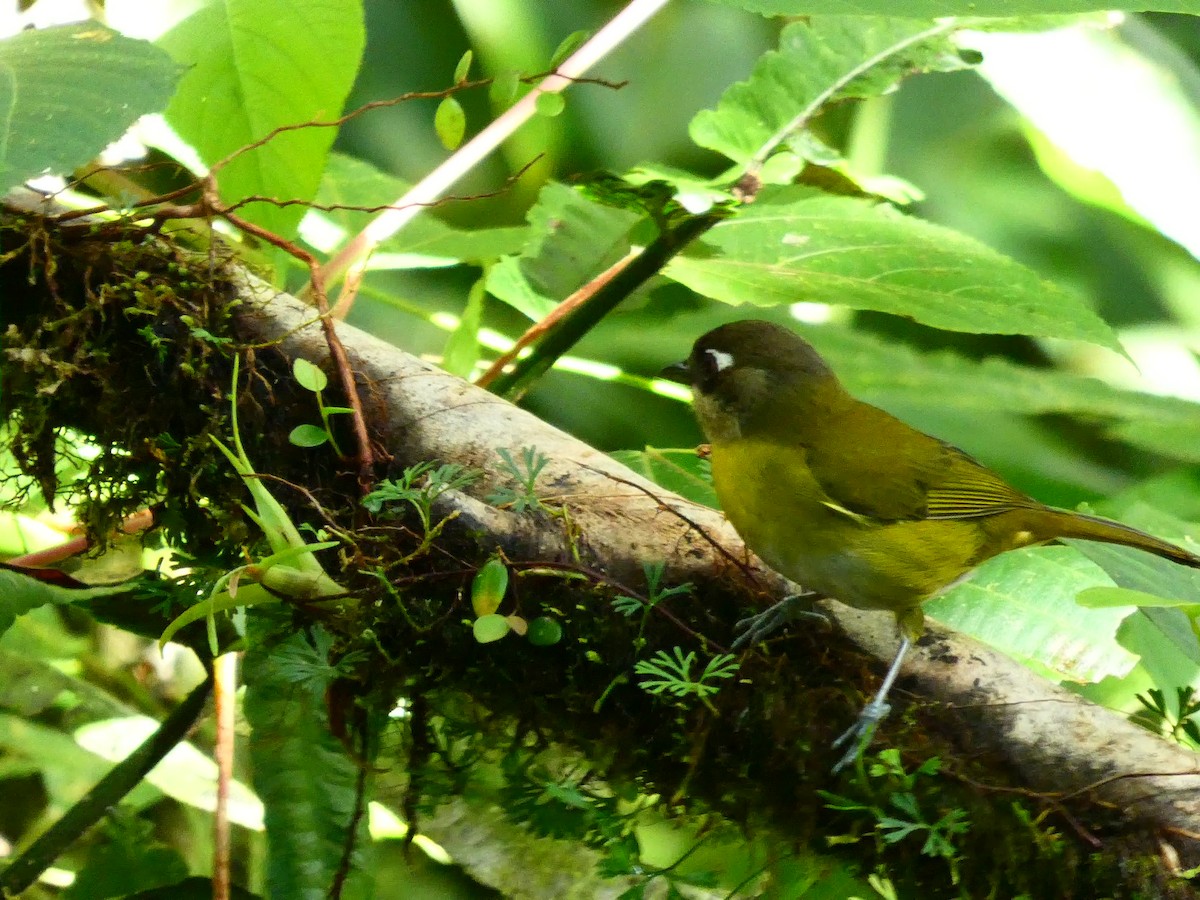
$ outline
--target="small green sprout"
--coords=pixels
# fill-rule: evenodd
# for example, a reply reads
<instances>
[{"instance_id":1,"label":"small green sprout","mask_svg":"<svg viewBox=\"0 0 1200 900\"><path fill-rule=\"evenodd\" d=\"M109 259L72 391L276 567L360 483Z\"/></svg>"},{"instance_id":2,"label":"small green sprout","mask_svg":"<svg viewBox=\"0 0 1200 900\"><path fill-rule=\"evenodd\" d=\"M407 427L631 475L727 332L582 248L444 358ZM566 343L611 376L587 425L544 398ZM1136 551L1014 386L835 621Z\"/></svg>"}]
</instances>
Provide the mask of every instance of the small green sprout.
<instances>
[{"instance_id":1,"label":"small green sprout","mask_svg":"<svg viewBox=\"0 0 1200 900\"><path fill-rule=\"evenodd\" d=\"M918 782L935 775L940 770L940 760L935 757L928 760L911 773L905 772L898 749L890 748L882 751L867 771L870 778L881 782L870 786L869 799L861 801L846 796L824 791L817 791L826 801L826 808L844 812L864 814L874 820L876 833L887 844L897 843L910 837L924 835L925 839L920 852L926 856L942 858L948 865L952 882L957 884L959 880L959 852L954 845L954 839L966 833L971 828L966 811L959 808L951 809L935 819L923 811L918 794ZM875 798L885 796L887 807Z\"/></svg>"},{"instance_id":2,"label":"small green sprout","mask_svg":"<svg viewBox=\"0 0 1200 900\"><path fill-rule=\"evenodd\" d=\"M482 473L454 463L438 465L432 462L423 462L406 468L397 479L384 480L360 502L372 514L389 516L398 515L387 507L396 504L408 504L416 513L422 525L422 543L410 557L425 551L436 538L447 520L434 523L432 507L437 498L448 491L462 489L480 478Z\"/></svg>"},{"instance_id":3,"label":"small green sprout","mask_svg":"<svg viewBox=\"0 0 1200 900\"><path fill-rule=\"evenodd\" d=\"M1176 688L1176 700L1177 714L1167 706L1164 693L1159 688L1151 688L1144 694L1137 694L1136 698L1145 708L1134 717L1151 730L1159 734L1165 733L1174 740L1182 743L1185 737L1195 745L1200 745L1200 726L1195 719L1200 711L1200 698L1195 695L1191 686L1185 685Z\"/></svg>"},{"instance_id":4,"label":"small green sprout","mask_svg":"<svg viewBox=\"0 0 1200 900\"><path fill-rule=\"evenodd\" d=\"M502 447L496 451L502 460L498 468L515 482L517 487L502 486L495 489L487 498L488 502L498 506L511 508L515 512L520 513L529 509L550 511L535 493L535 486L540 473L551 460L532 446L522 448L520 461L515 460L508 449Z\"/></svg>"},{"instance_id":5,"label":"small green sprout","mask_svg":"<svg viewBox=\"0 0 1200 900\"><path fill-rule=\"evenodd\" d=\"M636 649L640 651L645 644L644 631L651 611L661 602L673 596L689 594L693 589L692 583L686 583L665 589L661 587L665 567L662 562L643 564L643 570L647 586L645 599L629 595L619 595L611 601L614 610L627 618L640 611L642 618L637 636L634 641Z\"/></svg>"},{"instance_id":6,"label":"small green sprout","mask_svg":"<svg viewBox=\"0 0 1200 900\"><path fill-rule=\"evenodd\" d=\"M480 643L490 643L501 639L511 631L524 636L535 646L549 646L559 642L562 637L562 628L557 620L545 616L539 617L529 622L517 614L503 615L497 613L507 591L509 570L499 557L493 557L478 570L472 584L471 599L476 618L472 625L474 637Z\"/></svg>"},{"instance_id":7,"label":"small green sprout","mask_svg":"<svg viewBox=\"0 0 1200 900\"><path fill-rule=\"evenodd\" d=\"M228 447L213 435L210 440L242 479L254 502L254 509L242 504L243 511L262 531L272 551L268 556L226 572L216 581L208 598L191 606L174 619L159 637L160 649L182 627L202 618L206 620L210 650L216 656L219 651L215 620L216 613L262 604L277 603L281 597L321 601L346 596L346 590L326 573L316 556L316 552L338 546L334 540L307 545L284 508L265 486L247 456L240 437L237 412L237 389L240 357L233 357L230 420L233 448Z\"/></svg>"},{"instance_id":8,"label":"small green sprout","mask_svg":"<svg viewBox=\"0 0 1200 900\"><path fill-rule=\"evenodd\" d=\"M354 411L347 407L326 406L321 393L328 385L328 379L322 370L312 363L302 358L296 358L293 363L293 376L301 387L315 394L322 422L320 426L313 424L303 424L295 427L289 435L289 442L296 446L308 448L318 447L328 442L339 456L343 455L333 435L330 425L330 416L337 414L348 414Z\"/></svg>"},{"instance_id":9,"label":"small green sprout","mask_svg":"<svg viewBox=\"0 0 1200 900\"><path fill-rule=\"evenodd\" d=\"M645 676L638 682L641 688L651 694L669 694L680 700L693 695L701 700L710 710L715 711L708 698L719 691L716 680L732 678L739 667L732 654L722 654L712 657L697 677L693 677L692 671L697 662L696 651L689 651L685 654L677 645L673 650L673 656L660 649L650 660L642 660L635 664L634 670L637 675Z\"/></svg>"}]
</instances>

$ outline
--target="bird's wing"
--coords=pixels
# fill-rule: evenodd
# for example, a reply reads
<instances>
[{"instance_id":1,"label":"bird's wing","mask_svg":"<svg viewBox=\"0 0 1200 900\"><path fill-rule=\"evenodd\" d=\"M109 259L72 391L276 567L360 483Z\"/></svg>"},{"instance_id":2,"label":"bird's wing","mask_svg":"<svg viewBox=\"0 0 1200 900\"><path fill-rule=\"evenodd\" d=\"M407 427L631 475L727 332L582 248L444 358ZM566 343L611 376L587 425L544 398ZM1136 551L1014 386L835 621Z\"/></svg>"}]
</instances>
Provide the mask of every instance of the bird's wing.
<instances>
[{"instance_id":1,"label":"bird's wing","mask_svg":"<svg viewBox=\"0 0 1200 900\"><path fill-rule=\"evenodd\" d=\"M1038 507L1038 503L1011 486L999 476L956 447L945 445L949 452L948 465L943 478L931 486L926 496L925 519L956 519L984 517L1019 508Z\"/></svg>"},{"instance_id":2,"label":"bird's wing","mask_svg":"<svg viewBox=\"0 0 1200 900\"><path fill-rule=\"evenodd\" d=\"M885 521L977 518L1025 506L1034 502L960 449L918 431L873 406L865 416L860 405L851 422L837 423L838 440L816 440L805 449L814 478L828 496L827 506L848 515Z\"/></svg>"}]
</instances>

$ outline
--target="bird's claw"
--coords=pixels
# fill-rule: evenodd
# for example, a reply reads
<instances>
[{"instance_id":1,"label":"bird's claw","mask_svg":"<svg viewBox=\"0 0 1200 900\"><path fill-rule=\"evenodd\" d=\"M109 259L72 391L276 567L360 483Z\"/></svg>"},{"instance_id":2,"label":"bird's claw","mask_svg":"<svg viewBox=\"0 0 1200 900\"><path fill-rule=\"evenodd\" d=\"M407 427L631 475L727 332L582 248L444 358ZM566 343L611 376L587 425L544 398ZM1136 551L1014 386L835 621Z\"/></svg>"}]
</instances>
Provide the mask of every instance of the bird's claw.
<instances>
[{"instance_id":1,"label":"bird's claw","mask_svg":"<svg viewBox=\"0 0 1200 900\"><path fill-rule=\"evenodd\" d=\"M818 596L814 591L787 596L761 613L739 620L734 627L735 632L741 632L732 643L732 649L736 651L761 642L789 622L799 618L813 618L829 625L829 618L822 613L811 608L812 600Z\"/></svg>"},{"instance_id":2,"label":"bird's claw","mask_svg":"<svg viewBox=\"0 0 1200 900\"><path fill-rule=\"evenodd\" d=\"M833 742L832 746L835 750L848 744L846 751L832 769L832 774L836 775L843 769L855 761L871 742L878 724L889 714L891 707L885 702L874 700L865 706L855 722Z\"/></svg>"}]
</instances>

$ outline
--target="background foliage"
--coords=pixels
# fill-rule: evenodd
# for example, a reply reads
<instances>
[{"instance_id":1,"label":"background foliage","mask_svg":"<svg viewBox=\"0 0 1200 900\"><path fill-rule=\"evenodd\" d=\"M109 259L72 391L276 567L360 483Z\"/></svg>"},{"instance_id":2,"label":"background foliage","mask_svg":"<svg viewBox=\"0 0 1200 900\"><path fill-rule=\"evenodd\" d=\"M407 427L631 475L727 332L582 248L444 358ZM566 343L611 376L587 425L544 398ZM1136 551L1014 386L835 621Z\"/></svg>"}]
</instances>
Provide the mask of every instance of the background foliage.
<instances>
[{"instance_id":1,"label":"background foliage","mask_svg":"<svg viewBox=\"0 0 1200 900\"><path fill-rule=\"evenodd\" d=\"M592 328L523 398L527 408L674 489L708 498L688 456L646 448L691 447L699 437L686 406L653 377L711 326L751 315L789 322L820 350L856 394L960 446L1042 500L1070 508L1082 503L1174 540L1189 541L1200 522L1200 271L1194 211L1200 201L1200 6L1190 3L1108 4L1156 10L1112 18L1090 2L856 3L678 1L663 10L568 94L562 113L537 117L453 190L461 199L440 205L379 246L349 321L463 375L476 374L532 324L673 216L719 204L734 210ZM0 44L7 118L0 172L6 190L43 171L77 175L141 113L160 111L174 132L148 122L140 133L156 155L215 170L222 198L248 220L325 256L372 217L366 211L305 209L305 204L386 205L448 155L461 127L469 139L506 106L514 76L544 73L567 34L598 29L617 8L606 2L225 2L161 4L161 21L140 3L108 0L100 23L20 33ZM928 611L1179 740L1196 743L1189 692L1200 675L1195 576L1105 548L1072 545L1004 555ZM83 598L15 585L0 600L2 687L0 837L20 846L70 807L141 735L130 723L160 720L199 678L187 652L170 672L134 638L71 607ZM357 768L321 719L341 661L327 637L278 639L266 614L247 664L258 686L246 699L256 791L237 795L238 884L282 897L322 890L342 861L346 835L328 825L353 813ZM605 874L626 875L686 859L667 874L733 891L768 863L769 849L717 826L697 851L693 824L672 826L637 792L611 797L475 748L466 723L446 721L440 751L482 771L514 818L538 833L605 850ZM59 863L67 897L123 896L208 871L211 773L195 755L170 778L146 778L97 832ZM427 860L403 862L394 842L360 842L347 891L393 896L474 896L487 890ZM889 896L886 875L816 853L771 868L779 896ZM58 542L53 515L7 478L0 552L13 557ZM943 890L954 892L956 820L931 816L919 829L879 823L886 843L921 832L925 855L948 860ZM343 111L413 90L442 93L369 111L340 126L295 130L231 160L229 155L287 125L336 119ZM243 241L237 251L281 286L301 289L308 271L261 242ZM732 203L731 184L771 146L763 190L749 206ZM402 834L397 809L369 814L376 838ZM908 774L888 769L900 798L934 773ZM178 185L154 168L131 171L158 192ZM91 450L81 445L60 480L83 475ZM7 356L1 393L14 383L17 356ZM117 208L133 196L96 181ZM400 869L408 886L399 894L382 887ZM275 844L263 863L263 819ZM300 200L281 207L252 197Z\"/></svg>"}]
</instances>

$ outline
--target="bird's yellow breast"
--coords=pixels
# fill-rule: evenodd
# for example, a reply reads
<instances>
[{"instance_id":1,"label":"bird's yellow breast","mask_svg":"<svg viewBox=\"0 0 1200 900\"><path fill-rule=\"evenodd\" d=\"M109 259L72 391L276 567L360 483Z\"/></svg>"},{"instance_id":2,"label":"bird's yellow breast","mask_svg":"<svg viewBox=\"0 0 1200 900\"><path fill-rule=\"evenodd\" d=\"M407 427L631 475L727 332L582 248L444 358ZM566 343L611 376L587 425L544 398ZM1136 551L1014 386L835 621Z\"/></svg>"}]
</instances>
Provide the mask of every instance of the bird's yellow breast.
<instances>
[{"instance_id":1,"label":"bird's yellow breast","mask_svg":"<svg viewBox=\"0 0 1200 900\"><path fill-rule=\"evenodd\" d=\"M714 486L727 517L749 548L777 571L801 585L856 607L890 610L901 616L958 579L978 563L984 538L977 523L969 521L925 520L879 521L842 508L824 491L809 468L804 448L756 438L742 438L713 444L711 460Z\"/></svg>"}]
</instances>

